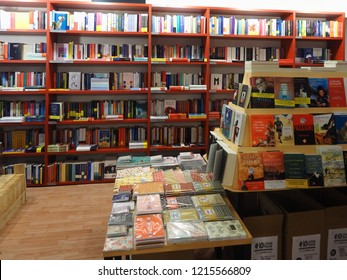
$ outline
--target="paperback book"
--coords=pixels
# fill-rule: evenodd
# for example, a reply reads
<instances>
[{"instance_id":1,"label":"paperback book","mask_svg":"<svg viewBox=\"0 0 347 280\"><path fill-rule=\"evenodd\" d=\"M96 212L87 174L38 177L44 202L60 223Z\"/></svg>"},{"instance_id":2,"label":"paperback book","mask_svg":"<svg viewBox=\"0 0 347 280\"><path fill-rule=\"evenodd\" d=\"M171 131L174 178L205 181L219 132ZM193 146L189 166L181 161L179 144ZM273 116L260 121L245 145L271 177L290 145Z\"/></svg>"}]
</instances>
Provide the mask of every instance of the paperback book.
<instances>
[{"instance_id":1,"label":"paperback book","mask_svg":"<svg viewBox=\"0 0 347 280\"><path fill-rule=\"evenodd\" d=\"M294 114L293 117L294 139L295 146L296 145L315 145L315 137L314 128L313 115L309 114Z\"/></svg>"},{"instance_id":2,"label":"paperback book","mask_svg":"<svg viewBox=\"0 0 347 280\"><path fill-rule=\"evenodd\" d=\"M294 132L292 114L278 114L274 116L275 136L276 146L280 147L281 146L290 146L294 145Z\"/></svg>"},{"instance_id":3,"label":"paperback book","mask_svg":"<svg viewBox=\"0 0 347 280\"><path fill-rule=\"evenodd\" d=\"M252 77L250 78L251 88L251 99L250 97L251 108L274 108L274 78L272 77Z\"/></svg>"},{"instance_id":4,"label":"paperback book","mask_svg":"<svg viewBox=\"0 0 347 280\"><path fill-rule=\"evenodd\" d=\"M264 173L264 188L267 189L282 189L286 187L285 181L284 164L284 156L283 152L279 151L268 151L266 152L262 152L263 167Z\"/></svg>"},{"instance_id":5,"label":"paperback book","mask_svg":"<svg viewBox=\"0 0 347 280\"><path fill-rule=\"evenodd\" d=\"M307 173L308 185L309 187L324 186L322 160L321 155L317 154L306 154L305 157L306 175Z\"/></svg>"},{"instance_id":6,"label":"paperback book","mask_svg":"<svg viewBox=\"0 0 347 280\"><path fill-rule=\"evenodd\" d=\"M238 188L241 190L264 190L264 177L262 157L260 152L241 152L237 154L238 160L238 173L239 183Z\"/></svg>"},{"instance_id":7,"label":"paperback book","mask_svg":"<svg viewBox=\"0 0 347 280\"><path fill-rule=\"evenodd\" d=\"M294 94L294 89L293 78L285 77L276 77L274 86L275 90L275 107L278 108L293 108L295 107Z\"/></svg>"},{"instance_id":8,"label":"paperback book","mask_svg":"<svg viewBox=\"0 0 347 280\"><path fill-rule=\"evenodd\" d=\"M323 176L324 182L324 186L327 187L339 186L346 185L346 178L342 146L338 145L331 146L325 145L320 146L316 146L317 154L320 154L322 158Z\"/></svg>"},{"instance_id":9,"label":"paperback book","mask_svg":"<svg viewBox=\"0 0 347 280\"><path fill-rule=\"evenodd\" d=\"M291 188L307 188L308 186L308 182L306 172L306 163L305 154L301 153L285 153L284 156L284 167L285 173L286 187Z\"/></svg>"},{"instance_id":10,"label":"paperback book","mask_svg":"<svg viewBox=\"0 0 347 280\"><path fill-rule=\"evenodd\" d=\"M250 115L250 125L251 143L252 147L272 147L276 145L275 137L274 116L272 115Z\"/></svg>"},{"instance_id":11,"label":"paperback book","mask_svg":"<svg viewBox=\"0 0 347 280\"><path fill-rule=\"evenodd\" d=\"M317 145L332 145L337 143L337 138L335 122L334 117L332 113L327 113L325 114L317 114L313 115L314 127L315 137L315 141Z\"/></svg>"},{"instance_id":12,"label":"paperback book","mask_svg":"<svg viewBox=\"0 0 347 280\"><path fill-rule=\"evenodd\" d=\"M293 78L294 88L294 95L295 107L305 108L312 107L311 100L311 93L308 78L304 77L295 77L297 78Z\"/></svg>"}]
</instances>

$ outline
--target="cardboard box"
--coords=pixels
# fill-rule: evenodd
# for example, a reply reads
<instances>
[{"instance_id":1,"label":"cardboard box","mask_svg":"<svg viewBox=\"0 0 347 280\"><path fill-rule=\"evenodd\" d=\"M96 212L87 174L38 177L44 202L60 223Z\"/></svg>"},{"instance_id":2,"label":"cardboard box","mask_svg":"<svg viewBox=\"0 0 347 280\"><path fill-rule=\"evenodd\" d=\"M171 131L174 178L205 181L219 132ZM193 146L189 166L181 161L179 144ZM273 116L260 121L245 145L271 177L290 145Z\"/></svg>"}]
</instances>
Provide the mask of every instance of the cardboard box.
<instances>
[{"instance_id":1,"label":"cardboard box","mask_svg":"<svg viewBox=\"0 0 347 280\"><path fill-rule=\"evenodd\" d=\"M325 211L324 207L313 199L298 190L287 190L289 191L269 192L268 196L281 208L284 213L283 236L283 244L282 248L283 252L283 259L323 259L324 254L321 248L325 241Z\"/></svg>"},{"instance_id":2,"label":"cardboard box","mask_svg":"<svg viewBox=\"0 0 347 280\"><path fill-rule=\"evenodd\" d=\"M341 192L338 189L330 188L328 189L315 189L304 191L307 194L325 207L325 235L327 236L326 241L322 246L322 253L324 253L323 258L331 260L334 259L338 259L347 260L347 195Z\"/></svg>"},{"instance_id":3,"label":"cardboard box","mask_svg":"<svg viewBox=\"0 0 347 280\"><path fill-rule=\"evenodd\" d=\"M264 193L242 193L242 200L234 201L237 206L237 211L253 238L251 246L244 246L242 254L244 259L259 259L274 260L282 258L282 237L283 213L279 207Z\"/></svg>"}]
</instances>

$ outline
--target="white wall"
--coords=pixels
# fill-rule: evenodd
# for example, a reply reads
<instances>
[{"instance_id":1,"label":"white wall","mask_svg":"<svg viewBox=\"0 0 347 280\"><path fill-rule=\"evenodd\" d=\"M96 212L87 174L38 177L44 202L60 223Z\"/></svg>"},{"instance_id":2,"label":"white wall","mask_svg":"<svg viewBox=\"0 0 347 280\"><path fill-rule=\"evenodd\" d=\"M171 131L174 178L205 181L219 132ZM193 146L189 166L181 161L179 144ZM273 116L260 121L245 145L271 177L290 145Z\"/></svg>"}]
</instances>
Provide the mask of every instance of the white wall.
<instances>
[{"instance_id":1,"label":"white wall","mask_svg":"<svg viewBox=\"0 0 347 280\"><path fill-rule=\"evenodd\" d=\"M242 0L244 1L236 0L176 0L172 1L168 0L146 0L146 3L155 5L164 6L168 5L177 6L182 6L186 5L191 6L216 6L229 7L241 9L265 9L286 10L309 11L324 11L339 12L343 12L347 13L347 1L343 0L289 0L285 1L277 0Z\"/></svg>"}]
</instances>

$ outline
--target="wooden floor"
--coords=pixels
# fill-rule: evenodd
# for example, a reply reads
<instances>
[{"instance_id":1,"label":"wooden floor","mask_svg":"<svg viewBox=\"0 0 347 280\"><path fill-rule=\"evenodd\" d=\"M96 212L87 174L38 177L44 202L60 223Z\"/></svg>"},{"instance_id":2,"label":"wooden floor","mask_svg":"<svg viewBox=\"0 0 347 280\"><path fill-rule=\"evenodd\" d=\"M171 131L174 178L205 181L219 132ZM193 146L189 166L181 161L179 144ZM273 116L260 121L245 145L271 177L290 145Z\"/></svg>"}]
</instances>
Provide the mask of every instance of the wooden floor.
<instances>
[{"instance_id":1,"label":"wooden floor","mask_svg":"<svg viewBox=\"0 0 347 280\"><path fill-rule=\"evenodd\" d=\"M102 251L107 227L107 218L111 210L113 189L113 184L78 185L40 188L27 188L27 201L0 231L0 260L42 260L46 259L53 260L62 260L67 259L72 260L103 259Z\"/></svg>"}]
</instances>

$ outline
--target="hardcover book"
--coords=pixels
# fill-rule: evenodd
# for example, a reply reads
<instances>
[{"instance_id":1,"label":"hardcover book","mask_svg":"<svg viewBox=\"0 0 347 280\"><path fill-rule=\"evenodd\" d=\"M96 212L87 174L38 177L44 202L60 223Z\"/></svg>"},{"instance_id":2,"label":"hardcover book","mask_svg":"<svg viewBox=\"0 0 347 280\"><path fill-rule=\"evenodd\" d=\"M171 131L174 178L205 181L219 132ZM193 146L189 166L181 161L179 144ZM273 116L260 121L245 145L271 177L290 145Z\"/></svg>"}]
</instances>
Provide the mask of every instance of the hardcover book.
<instances>
[{"instance_id":1,"label":"hardcover book","mask_svg":"<svg viewBox=\"0 0 347 280\"><path fill-rule=\"evenodd\" d=\"M285 146L294 145L294 132L293 125L292 114L279 114L274 116L275 120L274 119L275 132L275 136L276 146Z\"/></svg>"},{"instance_id":2,"label":"hardcover book","mask_svg":"<svg viewBox=\"0 0 347 280\"><path fill-rule=\"evenodd\" d=\"M23 43L8 43L8 60L20 60L22 59L22 55Z\"/></svg>"},{"instance_id":3,"label":"hardcover book","mask_svg":"<svg viewBox=\"0 0 347 280\"><path fill-rule=\"evenodd\" d=\"M52 102L50 103L49 112L49 119L52 120L62 121L64 117L64 103L62 102Z\"/></svg>"},{"instance_id":4,"label":"hardcover book","mask_svg":"<svg viewBox=\"0 0 347 280\"><path fill-rule=\"evenodd\" d=\"M332 113L328 113L326 114L317 114L313 115L315 137L315 140L317 145L329 145L336 144L337 142L337 137L335 123L334 117Z\"/></svg>"},{"instance_id":5,"label":"hardcover book","mask_svg":"<svg viewBox=\"0 0 347 280\"><path fill-rule=\"evenodd\" d=\"M286 187L285 181L284 166L284 156L283 152L279 151L269 151L267 152L262 152L263 167L264 175L264 188L267 189L282 189Z\"/></svg>"},{"instance_id":6,"label":"hardcover book","mask_svg":"<svg viewBox=\"0 0 347 280\"><path fill-rule=\"evenodd\" d=\"M231 102L236 105L239 105L240 92L242 88L242 83L234 83L234 89L233 93L231 97Z\"/></svg>"},{"instance_id":7,"label":"hardcover book","mask_svg":"<svg viewBox=\"0 0 347 280\"><path fill-rule=\"evenodd\" d=\"M252 77L250 78L251 88L251 99L250 97L251 108L274 108L274 78L272 77Z\"/></svg>"},{"instance_id":8,"label":"hardcover book","mask_svg":"<svg viewBox=\"0 0 347 280\"><path fill-rule=\"evenodd\" d=\"M286 186L289 188L307 188L308 186L308 182L305 169L306 165L305 158L305 154L299 153L285 153L284 156L284 164L285 174Z\"/></svg>"},{"instance_id":9,"label":"hardcover book","mask_svg":"<svg viewBox=\"0 0 347 280\"><path fill-rule=\"evenodd\" d=\"M314 128L313 115L309 114L294 114L293 117L294 137L294 141L295 145L315 145L315 137Z\"/></svg>"},{"instance_id":10,"label":"hardcover book","mask_svg":"<svg viewBox=\"0 0 347 280\"><path fill-rule=\"evenodd\" d=\"M331 146L325 145L320 146L316 146L317 155L320 154L322 158L323 176L324 182L324 186L326 187L339 186L346 185L346 179L344 161L342 146L338 145Z\"/></svg>"},{"instance_id":11,"label":"hardcover book","mask_svg":"<svg viewBox=\"0 0 347 280\"><path fill-rule=\"evenodd\" d=\"M167 115L171 114L176 113L176 100L172 99L173 100L169 99L165 99L164 102L164 114Z\"/></svg>"},{"instance_id":12,"label":"hardcover book","mask_svg":"<svg viewBox=\"0 0 347 280\"><path fill-rule=\"evenodd\" d=\"M294 88L294 93L295 107L299 107L304 108L312 107L310 98L311 94L308 78L302 77L295 77L297 78L293 78Z\"/></svg>"},{"instance_id":13,"label":"hardcover book","mask_svg":"<svg viewBox=\"0 0 347 280\"><path fill-rule=\"evenodd\" d=\"M68 30L69 28L69 12L61 11L53 11L52 16L53 17L52 28L55 30Z\"/></svg>"},{"instance_id":14,"label":"hardcover book","mask_svg":"<svg viewBox=\"0 0 347 280\"><path fill-rule=\"evenodd\" d=\"M260 152L241 152L237 154L238 158L238 175L239 183L238 187L242 190L264 190L264 177L262 157Z\"/></svg>"},{"instance_id":15,"label":"hardcover book","mask_svg":"<svg viewBox=\"0 0 347 280\"><path fill-rule=\"evenodd\" d=\"M274 116L272 115L250 115L250 127L251 143L252 147L271 147L275 146L276 140L275 142L275 137Z\"/></svg>"},{"instance_id":16,"label":"hardcover book","mask_svg":"<svg viewBox=\"0 0 347 280\"><path fill-rule=\"evenodd\" d=\"M275 96L275 107L278 108L293 108L295 107L294 94L294 89L293 78L283 77L276 77L274 81L275 82L274 86Z\"/></svg>"},{"instance_id":17,"label":"hardcover book","mask_svg":"<svg viewBox=\"0 0 347 280\"><path fill-rule=\"evenodd\" d=\"M323 173L322 160L321 155L317 154L309 154L305 155L305 160L306 172L309 186L324 186Z\"/></svg>"}]
</instances>

